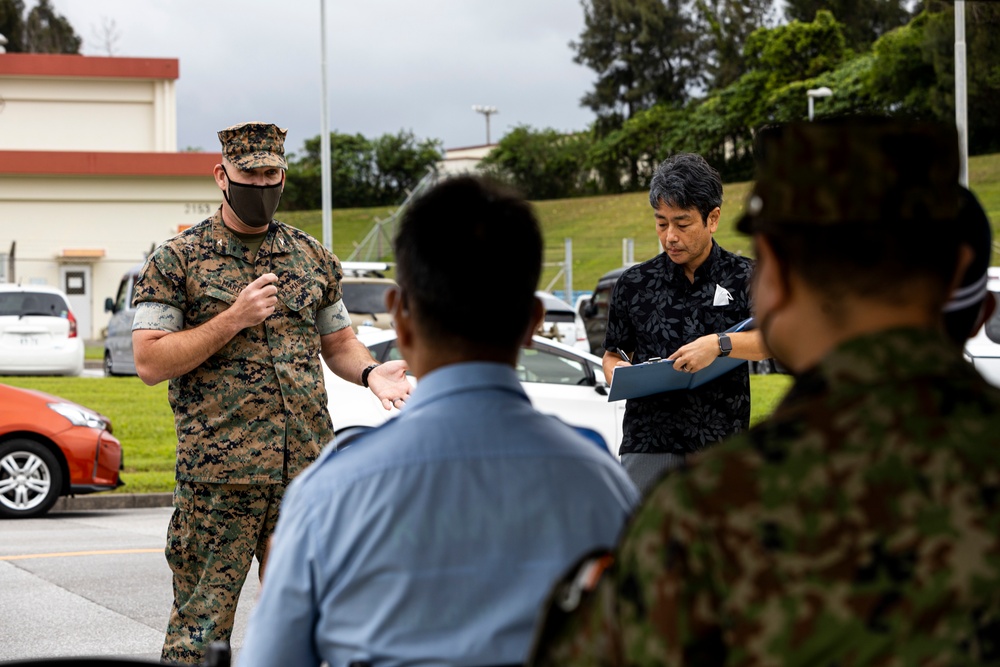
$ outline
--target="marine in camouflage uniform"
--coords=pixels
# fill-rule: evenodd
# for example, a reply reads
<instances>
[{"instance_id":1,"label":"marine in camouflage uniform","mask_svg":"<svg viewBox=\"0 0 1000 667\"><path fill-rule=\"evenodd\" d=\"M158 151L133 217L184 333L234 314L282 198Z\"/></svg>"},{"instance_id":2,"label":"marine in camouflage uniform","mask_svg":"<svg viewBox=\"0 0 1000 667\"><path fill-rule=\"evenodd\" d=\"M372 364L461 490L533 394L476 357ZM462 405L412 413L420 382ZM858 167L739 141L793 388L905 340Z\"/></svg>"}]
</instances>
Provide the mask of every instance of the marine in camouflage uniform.
<instances>
[{"instance_id":1,"label":"marine in camouflage uniform","mask_svg":"<svg viewBox=\"0 0 1000 667\"><path fill-rule=\"evenodd\" d=\"M650 493L629 525L615 554L593 559L556 587L535 641L530 665L967 665L1000 663L1000 391L987 384L936 326L874 325L865 333L847 337L803 368L801 352L793 351L795 329L767 294L776 271L795 284L807 270L761 245L777 234L810 236L802 228L827 226L825 239L848 245L882 236L883 249L901 229L926 245L935 230L940 244L907 261L904 250L886 261L907 272L919 261L942 266L938 296L902 295L938 309L925 311L932 322L947 295L946 267L954 276L958 244L948 237L957 206L957 153L954 129L917 125L858 122L785 128L766 140L757 183L741 228L757 233L759 271L755 302L767 344L797 372L794 385L768 420L703 455L688 470L666 476ZM842 257L846 286L862 274L881 275L858 248L858 257ZM832 311L852 322L855 295L844 293ZM920 287L904 281L896 290Z\"/></svg>"},{"instance_id":2,"label":"marine in camouflage uniform","mask_svg":"<svg viewBox=\"0 0 1000 667\"><path fill-rule=\"evenodd\" d=\"M169 400L175 416L177 439L175 510L168 529L166 556L173 573L174 601L162 655L164 662L199 663L209 642L230 638L239 594L255 555L262 566L287 482L309 465L333 437L321 365L325 335L349 333L350 322L341 298L339 261L311 236L272 219L280 189L266 203L266 187L245 185L251 206L229 185L225 203L254 234L239 234L226 223L224 206L208 219L160 245L148 259L135 288L137 311L133 330L161 335L198 329L237 305L242 293L253 287L274 289L273 311L255 325L244 327L191 370L170 377ZM226 164L219 166L228 181L235 168L251 179L255 169L270 170L267 177L274 182L285 165L283 149L284 132L269 124L249 122L219 132ZM362 368L373 360L350 333L350 348ZM349 379L358 381L360 368Z\"/></svg>"}]
</instances>

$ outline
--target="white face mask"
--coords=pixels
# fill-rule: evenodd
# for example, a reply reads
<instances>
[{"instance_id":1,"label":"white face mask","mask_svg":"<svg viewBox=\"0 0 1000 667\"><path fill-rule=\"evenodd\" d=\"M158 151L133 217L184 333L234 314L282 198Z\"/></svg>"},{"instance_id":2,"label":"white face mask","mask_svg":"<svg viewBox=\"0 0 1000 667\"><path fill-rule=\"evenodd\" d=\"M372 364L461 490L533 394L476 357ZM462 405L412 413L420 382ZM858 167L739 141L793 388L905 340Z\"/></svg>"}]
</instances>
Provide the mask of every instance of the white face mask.
<instances>
[{"instance_id":1,"label":"white face mask","mask_svg":"<svg viewBox=\"0 0 1000 667\"><path fill-rule=\"evenodd\" d=\"M223 167L227 177L228 187L224 195L230 207L243 223L250 227L257 228L267 226L272 220L277 209L282 191L282 183L263 186L245 184L234 182Z\"/></svg>"}]
</instances>

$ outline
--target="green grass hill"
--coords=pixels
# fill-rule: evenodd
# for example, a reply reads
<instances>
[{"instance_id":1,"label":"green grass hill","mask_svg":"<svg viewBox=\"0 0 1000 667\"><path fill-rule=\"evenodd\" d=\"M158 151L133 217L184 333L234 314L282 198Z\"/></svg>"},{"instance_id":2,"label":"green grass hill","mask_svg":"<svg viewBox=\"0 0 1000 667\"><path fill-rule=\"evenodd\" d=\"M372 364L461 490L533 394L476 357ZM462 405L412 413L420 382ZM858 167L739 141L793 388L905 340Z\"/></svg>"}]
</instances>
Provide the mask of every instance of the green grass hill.
<instances>
[{"instance_id":1,"label":"green grass hill","mask_svg":"<svg viewBox=\"0 0 1000 667\"><path fill-rule=\"evenodd\" d=\"M573 290L591 290L602 273L622 265L624 239L633 239L635 261L644 261L659 252L652 213L645 192L618 195L542 201L534 203L546 240L546 265L540 288L564 289L564 278L559 275L559 265L564 259L564 239L573 239ZM356 246L361 243L378 219L386 219L394 212L392 207L341 209L332 211L332 238L334 252L342 259L349 257ZM1000 237L1000 153L969 158L970 185L989 215L994 227L994 239ZM752 255L751 239L735 231L735 223L742 211L750 183L741 182L724 185L723 216L715 239L727 250ZM321 212L317 211L279 212L280 219L321 239ZM993 265L1000 263L999 243L994 243ZM455 261L468 261L471 273L475 266L475 257L458 257ZM388 241L384 241L382 259L391 260Z\"/></svg>"}]
</instances>

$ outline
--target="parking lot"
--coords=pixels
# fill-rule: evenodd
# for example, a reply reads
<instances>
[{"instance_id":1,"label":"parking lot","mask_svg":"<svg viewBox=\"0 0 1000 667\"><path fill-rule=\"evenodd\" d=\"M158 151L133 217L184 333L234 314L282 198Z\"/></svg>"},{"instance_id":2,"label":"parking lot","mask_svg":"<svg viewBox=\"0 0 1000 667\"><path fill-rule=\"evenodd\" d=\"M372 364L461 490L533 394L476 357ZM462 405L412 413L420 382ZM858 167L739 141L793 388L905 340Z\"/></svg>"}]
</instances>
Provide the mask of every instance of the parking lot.
<instances>
[{"instance_id":1,"label":"parking lot","mask_svg":"<svg viewBox=\"0 0 1000 667\"><path fill-rule=\"evenodd\" d=\"M82 511L57 510L39 519L0 521L0 643L0 660L79 655L135 657L157 661L172 600L170 572L163 555L166 528L172 509L168 507ZM255 565L245 586L237 614L233 645L236 651L241 646L248 615L259 590Z\"/></svg>"}]
</instances>

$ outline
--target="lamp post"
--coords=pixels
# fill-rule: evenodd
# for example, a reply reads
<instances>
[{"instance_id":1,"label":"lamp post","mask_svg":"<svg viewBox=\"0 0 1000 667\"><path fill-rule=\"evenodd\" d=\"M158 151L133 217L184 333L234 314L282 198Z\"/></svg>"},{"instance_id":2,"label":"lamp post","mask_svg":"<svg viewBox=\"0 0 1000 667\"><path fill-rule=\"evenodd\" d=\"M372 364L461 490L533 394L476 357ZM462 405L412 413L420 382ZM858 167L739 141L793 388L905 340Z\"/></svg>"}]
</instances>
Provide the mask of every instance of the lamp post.
<instances>
[{"instance_id":1,"label":"lamp post","mask_svg":"<svg viewBox=\"0 0 1000 667\"><path fill-rule=\"evenodd\" d=\"M326 23L325 0L320 0L320 13L321 49L320 68L321 110L320 129L321 167L321 221L322 243L325 248L332 252L332 199L330 134L328 124L328 114L326 38Z\"/></svg>"},{"instance_id":2,"label":"lamp post","mask_svg":"<svg viewBox=\"0 0 1000 667\"><path fill-rule=\"evenodd\" d=\"M808 117L809 121L813 121L814 115L814 99L820 97L830 97L834 92L828 87L823 86L823 87L807 90L808 102Z\"/></svg>"},{"instance_id":3,"label":"lamp post","mask_svg":"<svg viewBox=\"0 0 1000 667\"><path fill-rule=\"evenodd\" d=\"M473 105L472 110L485 116L486 124L486 144L490 145L490 116L499 112L494 106Z\"/></svg>"},{"instance_id":4,"label":"lamp post","mask_svg":"<svg viewBox=\"0 0 1000 667\"><path fill-rule=\"evenodd\" d=\"M968 187L968 117L967 94L967 78L965 0L957 0L954 4L955 42L955 103L956 123L959 141L959 149L960 167L959 180L963 186Z\"/></svg>"}]
</instances>

